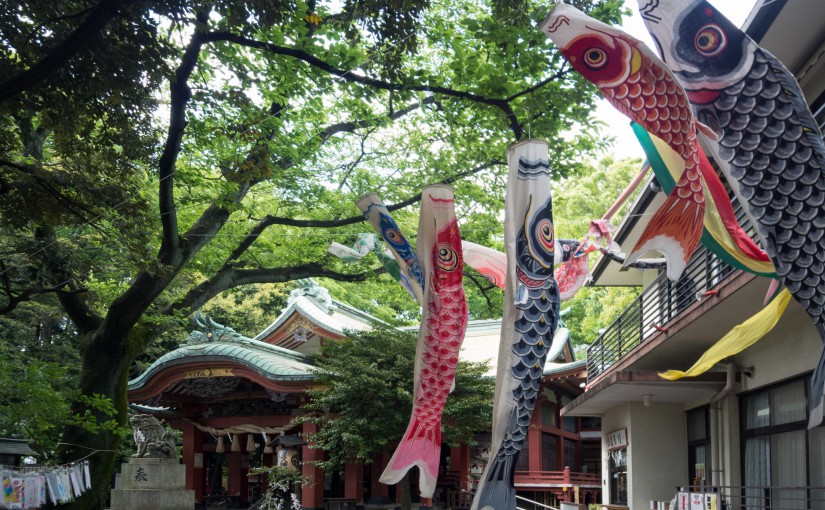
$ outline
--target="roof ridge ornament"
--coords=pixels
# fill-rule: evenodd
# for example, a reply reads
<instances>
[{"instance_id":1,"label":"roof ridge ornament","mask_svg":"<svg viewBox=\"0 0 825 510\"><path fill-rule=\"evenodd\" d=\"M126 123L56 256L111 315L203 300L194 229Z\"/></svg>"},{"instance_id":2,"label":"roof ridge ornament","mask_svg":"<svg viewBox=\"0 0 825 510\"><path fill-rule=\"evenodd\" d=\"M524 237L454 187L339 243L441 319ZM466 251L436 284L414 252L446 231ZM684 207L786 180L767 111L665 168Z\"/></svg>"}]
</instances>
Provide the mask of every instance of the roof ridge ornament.
<instances>
[{"instance_id":1,"label":"roof ridge ornament","mask_svg":"<svg viewBox=\"0 0 825 510\"><path fill-rule=\"evenodd\" d=\"M246 338L232 328L227 326L222 325L216 322L207 315L205 315L199 310L190 318L190 322L194 325L196 329L191 331L184 344L197 344L213 342L238 342L242 343Z\"/></svg>"},{"instance_id":2,"label":"roof ridge ornament","mask_svg":"<svg viewBox=\"0 0 825 510\"><path fill-rule=\"evenodd\" d=\"M328 314L332 314L332 299L327 289L319 284L312 278L296 279L299 287L291 291L287 303L287 307L293 304L300 296L305 296L316 304Z\"/></svg>"}]
</instances>

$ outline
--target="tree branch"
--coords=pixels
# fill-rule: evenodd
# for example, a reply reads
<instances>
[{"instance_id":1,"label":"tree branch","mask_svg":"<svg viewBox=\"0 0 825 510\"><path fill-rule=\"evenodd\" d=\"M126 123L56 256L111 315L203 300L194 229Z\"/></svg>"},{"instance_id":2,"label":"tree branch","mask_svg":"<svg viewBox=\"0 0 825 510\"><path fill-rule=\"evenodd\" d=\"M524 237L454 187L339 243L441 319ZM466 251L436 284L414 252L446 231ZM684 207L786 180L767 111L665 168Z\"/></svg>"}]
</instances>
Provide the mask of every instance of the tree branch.
<instances>
[{"instance_id":1,"label":"tree branch","mask_svg":"<svg viewBox=\"0 0 825 510\"><path fill-rule=\"evenodd\" d=\"M121 8L131 0L103 0L86 18L68 38L58 45L40 61L30 68L0 84L0 103L4 102L18 94L38 84L56 71L64 66L66 62L86 46L103 31L104 27L117 16Z\"/></svg>"},{"instance_id":2,"label":"tree branch","mask_svg":"<svg viewBox=\"0 0 825 510\"><path fill-rule=\"evenodd\" d=\"M210 278L189 291L181 300L169 306L161 312L169 316L178 310L187 309L194 310L200 307L219 293L229 289L244 285L266 283L281 283L303 278L318 277L323 277L346 282L356 282L365 281L371 273L347 274L329 270L314 262L296 266L290 266L277 268L240 269L227 266L218 271Z\"/></svg>"},{"instance_id":3,"label":"tree branch","mask_svg":"<svg viewBox=\"0 0 825 510\"><path fill-rule=\"evenodd\" d=\"M487 105L492 106L500 110L506 117L517 141L523 137L523 130L514 111L506 100L486 97L470 92L455 90L447 87L426 85L408 85L389 82L356 74L351 70L338 69L325 61L300 49L281 46L271 43L256 40L227 32L211 32L205 35L208 41L224 41L281 55L299 59L323 71L347 81L369 86L379 90L398 91L404 90L434 93Z\"/></svg>"},{"instance_id":4,"label":"tree branch","mask_svg":"<svg viewBox=\"0 0 825 510\"><path fill-rule=\"evenodd\" d=\"M267 215L250 231L226 260L226 265L236 260L247 250L268 227L275 225L282 225L303 228L333 228L364 222L363 216L355 216L334 220L304 220L287 217L279 217ZM496 160L478 166L474 168L443 180L438 183L448 184L496 165L506 164L502 161ZM411 205L421 200L421 194L419 193L399 203L387 206L387 210L391 212Z\"/></svg>"},{"instance_id":5,"label":"tree branch","mask_svg":"<svg viewBox=\"0 0 825 510\"><path fill-rule=\"evenodd\" d=\"M80 332L85 334L97 328L101 324L102 318L94 313L87 303L79 297L79 289L73 285L74 278L68 272L60 261L55 233L50 227L37 227L34 234L36 239L43 247L40 251L43 266L47 268L50 273L56 275L59 282L52 286L64 310Z\"/></svg>"},{"instance_id":6,"label":"tree branch","mask_svg":"<svg viewBox=\"0 0 825 510\"><path fill-rule=\"evenodd\" d=\"M555 73L546 79L541 81L535 85L517 93L505 99L508 103L518 98L536 91L537 90L554 81L560 79L571 72L571 68L569 68L566 61L564 61L561 68Z\"/></svg>"},{"instance_id":7,"label":"tree branch","mask_svg":"<svg viewBox=\"0 0 825 510\"><path fill-rule=\"evenodd\" d=\"M69 291L63 289L64 285L59 285L48 287L37 287L25 289L15 295L12 286L11 282L7 275L8 267L0 260L0 281L2 281L2 291L7 297L8 301L4 306L0 307L0 315L5 315L13 311L20 303L28 301L35 296L51 293L77 294L87 292L87 289L80 289Z\"/></svg>"},{"instance_id":8,"label":"tree branch","mask_svg":"<svg viewBox=\"0 0 825 510\"><path fill-rule=\"evenodd\" d=\"M161 262L168 265L175 265L179 262L180 256L176 208L174 200L174 171L180 149L184 129L186 125L186 107L192 95L188 80L195 68L201 48L204 43L204 31L197 27L185 51L180 64L175 73L175 79L170 83L171 97L169 129L163 151L159 161L159 204L162 227L162 241L159 256ZM198 13L198 23L204 23L208 20L205 13Z\"/></svg>"},{"instance_id":9,"label":"tree branch","mask_svg":"<svg viewBox=\"0 0 825 510\"><path fill-rule=\"evenodd\" d=\"M492 301L487 292L497 287L495 285L489 284L484 287L478 277L465 271L464 270L463 275L469 279L478 289L487 302L487 306L490 311L495 312L502 313L502 311L493 305Z\"/></svg>"}]
</instances>

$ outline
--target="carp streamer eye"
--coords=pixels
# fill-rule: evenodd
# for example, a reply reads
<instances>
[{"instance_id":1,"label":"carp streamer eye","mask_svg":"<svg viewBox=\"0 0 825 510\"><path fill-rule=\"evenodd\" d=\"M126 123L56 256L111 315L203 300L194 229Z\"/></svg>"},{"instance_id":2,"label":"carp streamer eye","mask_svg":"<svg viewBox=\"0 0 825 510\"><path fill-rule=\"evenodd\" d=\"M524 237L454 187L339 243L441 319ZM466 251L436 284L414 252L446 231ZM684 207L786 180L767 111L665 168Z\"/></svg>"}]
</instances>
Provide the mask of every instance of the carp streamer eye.
<instances>
[{"instance_id":1,"label":"carp streamer eye","mask_svg":"<svg viewBox=\"0 0 825 510\"><path fill-rule=\"evenodd\" d=\"M584 52L583 59L584 64L591 70L598 70L604 67L607 63L607 54L602 48L589 48Z\"/></svg>"},{"instance_id":2,"label":"carp streamer eye","mask_svg":"<svg viewBox=\"0 0 825 510\"><path fill-rule=\"evenodd\" d=\"M438 251L437 266L444 271L452 271L457 267L458 259L456 251L448 244L439 244Z\"/></svg>"},{"instance_id":3,"label":"carp streamer eye","mask_svg":"<svg viewBox=\"0 0 825 510\"><path fill-rule=\"evenodd\" d=\"M401 244L404 242L404 238L402 234L398 230L394 229L388 229L386 232L386 236L388 240L394 244Z\"/></svg>"},{"instance_id":4,"label":"carp streamer eye","mask_svg":"<svg viewBox=\"0 0 825 510\"><path fill-rule=\"evenodd\" d=\"M553 226L551 221L547 219L542 219L537 225L537 237L542 249L549 253L554 253L555 247Z\"/></svg>"},{"instance_id":5,"label":"carp streamer eye","mask_svg":"<svg viewBox=\"0 0 825 510\"><path fill-rule=\"evenodd\" d=\"M696 48L698 52L707 57L712 57L721 53L725 48L727 44L727 39L722 28L715 24L711 23L700 28L696 35L694 42Z\"/></svg>"}]
</instances>

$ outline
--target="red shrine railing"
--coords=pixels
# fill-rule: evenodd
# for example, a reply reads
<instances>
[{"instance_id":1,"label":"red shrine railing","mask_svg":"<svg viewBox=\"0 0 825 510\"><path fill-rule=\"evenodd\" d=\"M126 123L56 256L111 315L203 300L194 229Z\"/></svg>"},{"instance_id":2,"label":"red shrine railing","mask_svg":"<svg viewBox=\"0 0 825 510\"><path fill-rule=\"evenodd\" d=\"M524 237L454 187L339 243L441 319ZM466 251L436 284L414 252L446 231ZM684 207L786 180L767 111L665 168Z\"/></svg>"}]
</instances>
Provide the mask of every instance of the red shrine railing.
<instances>
[{"instance_id":1,"label":"red shrine railing","mask_svg":"<svg viewBox=\"0 0 825 510\"><path fill-rule=\"evenodd\" d=\"M516 471L515 476L515 485L517 489L542 488L560 488L578 486L584 488L601 488L601 478L599 474L591 473L574 472L568 468L562 471Z\"/></svg>"}]
</instances>

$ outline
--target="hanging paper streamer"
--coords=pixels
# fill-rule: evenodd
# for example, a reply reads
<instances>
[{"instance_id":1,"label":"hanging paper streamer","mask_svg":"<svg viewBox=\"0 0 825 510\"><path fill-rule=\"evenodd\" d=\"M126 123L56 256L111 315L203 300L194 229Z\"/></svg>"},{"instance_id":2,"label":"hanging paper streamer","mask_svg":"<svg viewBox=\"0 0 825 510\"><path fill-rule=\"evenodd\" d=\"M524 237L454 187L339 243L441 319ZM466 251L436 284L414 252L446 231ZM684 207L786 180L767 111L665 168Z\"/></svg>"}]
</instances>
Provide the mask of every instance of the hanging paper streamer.
<instances>
[{"instance_id":1,"label":"hanging paper streamer","mask_svg":"<svg viewBox=\"0 0 825 510\"><path fill-rule=\"evenodd\" d=\"M704 0L662 0L655 2L640 1L642 17L668 63L686 90L698 120L714 130L704 138L711 152L749 216L774 266L777 276L811 317L821 337L825 343L825 266L818 256L825 251L825 144L817 124L794 77L780 61L763 49ZM812 378L810 428L822 423L825 403L825 345Z\"/></svg>"},{"instance_id":2,"label":"hanging paper streamer","mask_svg":"<svg viewBox=\"0 0 825 510\"><path fill-rule=\"evenodd\" d=\"M40 508L49 503L55 505L70 502L91 487L88 460L60 466L43 466L21 467L0 465L0 481L2 481L2 495L0 495L0 509L18 509L23 510Z\"/></svg>"},{"instance_id":3,"label":"hanging paper streamer","mask_svg":"<svg viewBox=\"0 0 825 510\"><path fill-rule=\"evenodd\" d=\"M420 497L431 498L436 488L441 446L441 416L448 396L454 383L455 371L468 320L468 311L463 285L463 266L462 245L454 209L453 192L447 185L434 185L423 189L417 244L417 258L420 263L425 284L423 293L424 303L415 366L413 411L408 427L380 479L384 484L395 484L414 466L418 466Z\"/></svg>"},{"instance_id":4,"label":"hanging paper streamer","mask_svg":"<svg viewBox=\"0 0 825 510\"><path fill-rule=\"evenodd\" d=\"M505 204L505 244L507 256L507 274L493 418L491 459L482 476L472 504L472 510L512 510L516 508L514 471L518 455L524 447L529 425L541 384L545 360L559 317L559 296L553 275L555 249L547 143L532 140L513 145L508 152L509 175Z\"/></svg>"},{"instance_id":5,"label":"hanging paper streamer","mask_svg":"<svg viewBox=\"0 0 825 510\"><path fill-rule=\"evenodd\" d=\"M642 43L621 31L590 17L573 7L562 3L557 3L539 28L559 47L565 57L577 71L599 88L610 103L625 115L668 143L685 160L685 169L674 190L652 219L626 261L633 262L649 251L656 250L663 253L668 262L667 275L673 282L678 280L700 239L705 205L701 180L701 165L713 170L706 158L700 157L693 119L685 92L662 61Z\"/></svg>"},{"instance_id":6,"label":"hanging paper streamer","mask_svg":"<svg viewBox=\"0 0 825 510\"><path fill-rule=\"evenodd\" d=\"M402 281L419 303L423 306L423 278L415 252L402 232L390 215L387 209L375 193L370 193L357 200L356 205L373 227L379 233L398 262L402 277Z\"/></svg>"}]
</instances>

